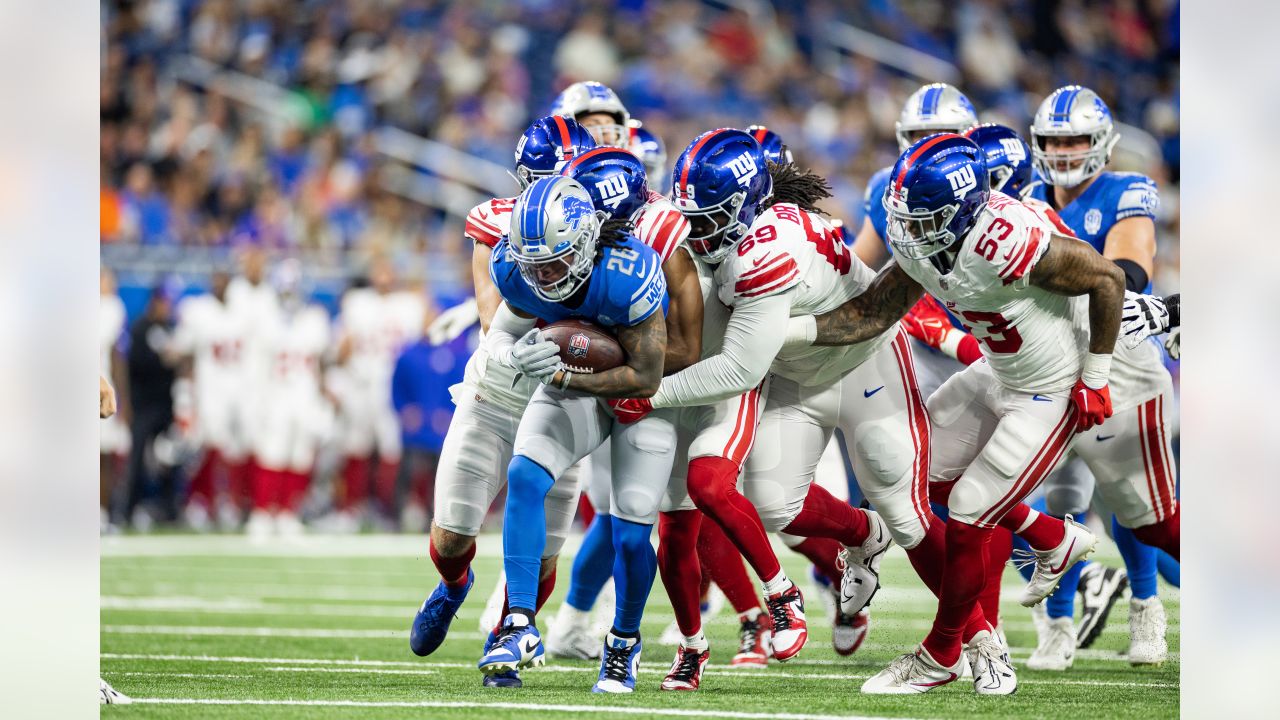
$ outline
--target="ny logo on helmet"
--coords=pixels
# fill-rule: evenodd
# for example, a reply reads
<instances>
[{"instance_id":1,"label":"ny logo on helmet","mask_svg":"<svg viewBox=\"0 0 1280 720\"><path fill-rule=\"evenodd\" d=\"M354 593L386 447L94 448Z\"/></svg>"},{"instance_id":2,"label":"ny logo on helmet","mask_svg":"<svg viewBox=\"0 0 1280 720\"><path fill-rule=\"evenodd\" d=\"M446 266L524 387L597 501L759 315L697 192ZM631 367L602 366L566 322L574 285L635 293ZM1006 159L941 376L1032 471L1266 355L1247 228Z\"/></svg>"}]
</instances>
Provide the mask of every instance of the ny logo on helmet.
<instances>
[{"instance_id":1,"label":"ny logo on helmet","mask_svg":"<svg viewBox=\"0 0 1280 720\"><path fill-rule=\"evenodd\" d=\"M594 184L603 205L615 211L628 194L625 179L622 175L615 175Z\"/></svg>"},{"instance_id":2,"label":"ny logo on helmet","mask_svg":"<svg viewBox=\"0 0 1280 720\"><path fill-rule=\"evenodd\" d=\"M758 173L759 169L752 158L748 153L744 153L728 163L728 167L733 173L740 187L745 187Z\"/></svg>"},{"instance_id":3,"label":"ny logo on helmet","mask_svg":"<svg viewBox=\"0 0 1280 720\"><path fill-rule=\"evenodd\" d=\"M1023 144L1016 139L1012 138L1000 138L999 141L1005 152L1007 158L1012 162L1025 162L1026 156Z\"/></svg>"},{"instance_id":4,"label":"ny logo on helmet","mask_svg":"<svg viewBox=\"0 0 1280 720\"><path fill-rule=\"evenodd\" d=\"M957 200L962 200L968 192L976 188L977 182L971 165L965 165L946 175L951 185Z\"/></svg>"}]
</instances>

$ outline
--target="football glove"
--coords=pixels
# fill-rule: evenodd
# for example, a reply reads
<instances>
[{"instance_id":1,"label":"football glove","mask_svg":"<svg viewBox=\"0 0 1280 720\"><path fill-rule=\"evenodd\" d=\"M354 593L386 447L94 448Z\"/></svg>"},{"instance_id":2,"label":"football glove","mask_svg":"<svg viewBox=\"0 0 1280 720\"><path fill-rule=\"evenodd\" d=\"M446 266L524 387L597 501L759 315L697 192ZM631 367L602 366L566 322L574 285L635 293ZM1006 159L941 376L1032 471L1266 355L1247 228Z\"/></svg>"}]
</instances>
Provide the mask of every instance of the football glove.
<instances>
[{"instance_id":1,"label":"football glove","mask_svg":"<svg viewBox=\"0 0 1280 720\"><path fill-rule=\"evenodd\" d=\"M1136 348L1149 337L1167 332L1170 328L1170 315L1165 303L1161 298L1126 291L1125 301L1122 311L1120 335L1126 346L1130 348Z\"/></svg>"},{"instance_id":2,"label":"football glove","mask_svg":"<svg viewBox=\"0 0 1280 720\"><path fill-rule=\"evenodd\" d=\"M563 365L559 357L559 347L553 342L544 338L540 329L534 328L521 337L511 349L511 365L520 372L541 382L547 382Z\"/></svg>"},{"instance_id":3,"label":"football glove","mask_svg":"<svg viewBox=\"0 0 1280 720\"><path fill-rule=\"evenodd\" d=\"M1082 432L1100 424L1111 416L1113 412L1109 386L1105 385L1096 389L1088 387L1081 378L1076 383L1071 396L1071 401L1077 410L1077 432Z\"/></svg>"},{"instance_id":4,"label":"football glove","mask_svg":"<svg viewBox=\"0 0 1280 720\"><path fill-rule=\"evenodd\" d=\"M943 308L932 296L925 294L907 313L901 320L901 325L907 333L921 342L967 365L971 364L981 357L981 351L975 338L971 335L955 327Z\"/></svg>"},{"instance_id":5,"label":"football glove","mask_svg":"<svg viewBox=\"0 0 1280 720\"><path fill-rule=\"evenodd\" d=\"M607 400L617 420L624 424L630 424L641 420L653 410L652 404L648 398L617 398Z\"/></svg>"},{"instance_id":6,"label":"football glove","mask_svg":"<svg viewBox=\"0 0 1280 720\"><path fill-rule=\"evenodd\" d=\"M1171 359L1176 360L1180 360L1180 326L1170 331L1165 341L1164 345L1168 354Z\"/></svg>"}]
</instances>

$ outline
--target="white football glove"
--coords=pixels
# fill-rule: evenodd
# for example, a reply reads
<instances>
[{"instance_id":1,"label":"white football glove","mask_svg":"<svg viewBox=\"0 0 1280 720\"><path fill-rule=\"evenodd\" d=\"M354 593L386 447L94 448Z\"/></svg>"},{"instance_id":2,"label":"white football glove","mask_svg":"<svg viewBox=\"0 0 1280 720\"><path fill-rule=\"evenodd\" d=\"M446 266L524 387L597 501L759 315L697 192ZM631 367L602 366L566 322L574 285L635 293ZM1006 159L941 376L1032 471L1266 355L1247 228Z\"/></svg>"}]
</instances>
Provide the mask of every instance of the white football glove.
<instances>
[{"instance_id":1,"label":"white football glove","mask_svg":"<svg viewBox=\"0 0 1280 720\"><path fill-rule=\"evenodd\" d=\"M549 383L552 377L563 365L559 357L559 348L555 343L545 339L540 330L535 328L528 332L516 342L511 351L511 365L520 372L543 383Z\"/></svg>"},{"instance_id":2,"label":"white football glove","mask_svg":"<svg viewBox=\"0 0 1280 720\"><path fill-rule=\"evenodd\" d=\"M443 312L434 320L427 330L428 342L433 345L440 345L450 342L463 334L466 330L479 321L478 309L474 297Z\"/></svg>"},{"instance_id":3,"label":"white football glove","mask_svg":"<svg viewBox=\"0 0 1280 720\"><path fill-rule=\"evenodd\" d=\"M1120 335L1127 347L1136 348L1149 337L1169 331L1169 312L1163 300L1157 297L1126 291L1122 313Z\"/></svg>"},{"instance_id":4,"label":"white football glove","mask_svg":"<svg viewBox=\"0 0 1280 720\"><path fill-rule=\"evenodd\" d=\"M1180 359L1180 327L1173 329L1168 335L1164 344L1169 357L1175 361Z\"/></svg>"}]
</instances>

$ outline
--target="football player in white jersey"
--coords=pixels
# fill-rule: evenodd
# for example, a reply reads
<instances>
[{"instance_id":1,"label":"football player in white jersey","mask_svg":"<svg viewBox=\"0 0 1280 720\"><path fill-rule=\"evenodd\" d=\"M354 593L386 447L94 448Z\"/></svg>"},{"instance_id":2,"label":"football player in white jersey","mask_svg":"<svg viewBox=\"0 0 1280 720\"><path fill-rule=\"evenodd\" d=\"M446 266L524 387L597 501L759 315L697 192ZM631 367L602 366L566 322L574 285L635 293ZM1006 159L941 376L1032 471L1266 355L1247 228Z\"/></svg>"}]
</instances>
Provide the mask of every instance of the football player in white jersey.
<instances>
[{"instance_id":1,"label":"football player in white jersey","mask_svg":"<svg viewBox=\"0 0 1280 720\"><path fill-rule=\"evenodd\" d=\"M127 380L124 358L118 346L125 329L127 319L124 304L117 293L115 277L111 270L104 266L100 272L99 343L100 351L100 375L122 390L119 397L128 397L123 383ZM111 503L122 464L130 449L130 435L128 425L114 410L103 416L100 425L100 498L101 530L105 532L113 528L111 521Z\"/></svg>"},{"instance_id":2,"label":"football player in white jersey","mask_svg":"<svg viewBox=\"0 0 1280 720\"><path fill-rule=\"evenodd\" d=\"M1019 600L1033 606L1050 593L1066 569L1093 550L1097 539L1079 523L1042 516L1020 502L1058 463L1076 433L1097 426L1112 414L1108 380L1123 299L1124 274L1087 245L1061 233L1041 216L1009 196L991 192L982 151L972 141L954 134L939 134L915 143L898 159L885 198L895 258L863 295L816 319L816 343L863 342L893 323L925 290L958 315L984 347L984 358L948 380L928 402L932 428L930 481L948 484L950 517L946 530L946 565L934 628L916 652L905 654L863 685L863 693L919 694L958 679L966 654L972 663L994 648L972 645L962 653L966 624L986 579L982 545L991 529L998 525L1014 531L1035 549L1036 569ZM1076 323L1072 298L1088 294L1088 328ZM982 680L975 672L975 688L983 693Z\"/></svg>"},{"instance_id":3,"label":"football player in white jersey","mask_svg":"<svg viewBox=\"0 0 1280 720\"><path fill-rule=\"evenodd\" d=\"M718 401L758 386L772 370L759 423L743 422L738 433L757 442L745 464L744 497L736 492L737 469L717 458L690 470L689 489L697 505L724 528L762 579L773 622L773 650L780 661L795 656L807 637L801 592L779 567L764 530L832 538L845 544L842 607L849 614L862 610L878 587L878 564L893 539L900 543L932 588L941 580L944 538L927 505L928 419L916 386L906 335L890 323L858 345L837 348L783 347L789 318L827 312L863 292L873 280L873 273L850 253L812 203L830 194L826 182L791 165L766 167L761 146L745 131L720 129L698 137L675 164L675 201L693 224L689 247L713 265L719 299L732 309L720 353L666 379L652 399L625 401L616 409L620 417L641 417L653 407L689 406ZM854 453L855 473L865 495L879 511L859 511L811 484L816 466L834 430L840 429ZM980 638L974 630L975 643L992 642L990 632ZM974 674L989 674L995 666L988 662ZM977 614L975 624L987 629Z\"/></svg>"},{"instance_id":4,"label":"football player in white jersey","mask_svg":"<svg viewBox=\"0 0 1280 720\"><path fill-rule=\"evenodd\" d=\"M266 383L252 421L252 445L257 463L251 480L254 507L246 527L250 536L259 539L274 532L286 536L298 535L303 530L297 512L308 487L317 449L321 441L332 433L333 409L323 392L323 357L329 345L330 324L328 314L320 306L307 303L301 294L301 270L296 260L286 260L275 269L273 282L279 293L279 311L255 320L262 325L266 342L264 350L269 360Z\"/></svg>"},{"instance_id":5,"label":"football player in white jersey","mask_svg":"<svg viewBox=\"0 0 1280 720\"><path fill-rule=\"evenodd\" d=\"M612 89L596 81L575 82L565 89L553 103L550 114L574 120L589 131L598 145L630 149L633 141L630 114Z\"/></svg>"},{"instance_id":6,"label":"football player in white jersey","mask_svg":"<svg viewBox=\"0 0 1280 720\"><path fill-rule=\"evenodd\" d=\"M243 329L240 348L241 370L240 390L230 401L237 406L234 413L250 424L260 411L261 396L268 386L270 361L269 350L270 339L266 332L266 323L257 322L259 318L273 317L279 310L277 293L267 278L267 255L261 247L249 246L242 250L239 257L240 273L229 282L226 294L226 305ZM258 472L256 460L250 451L248 461L232 473L233 481L229 489L234 503L246 514L252 509L251 477Z\"/></svg>"}]
</instances>

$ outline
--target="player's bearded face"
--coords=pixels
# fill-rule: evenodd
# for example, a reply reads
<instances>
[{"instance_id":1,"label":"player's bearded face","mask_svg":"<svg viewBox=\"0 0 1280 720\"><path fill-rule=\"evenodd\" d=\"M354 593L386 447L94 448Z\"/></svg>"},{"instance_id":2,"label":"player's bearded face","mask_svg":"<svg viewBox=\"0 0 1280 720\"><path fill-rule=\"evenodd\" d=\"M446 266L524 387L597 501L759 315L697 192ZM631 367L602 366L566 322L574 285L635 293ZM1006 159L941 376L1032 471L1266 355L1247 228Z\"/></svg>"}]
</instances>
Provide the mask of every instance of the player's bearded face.
<instances>
[{"instance_id":1,"label":"player's bearded face","mask_svg":"<svg viewBox=\"0 0 1280 720\"><path fill-rule=\"evenodd\" d=\"M1086 136L1055 137L1051 136L1044 138L1044 149L1047 162L1052 169L1059 172L1065 172L1083 167L1091 147L1091 140Z\"/></svg>"}]
</instances>

